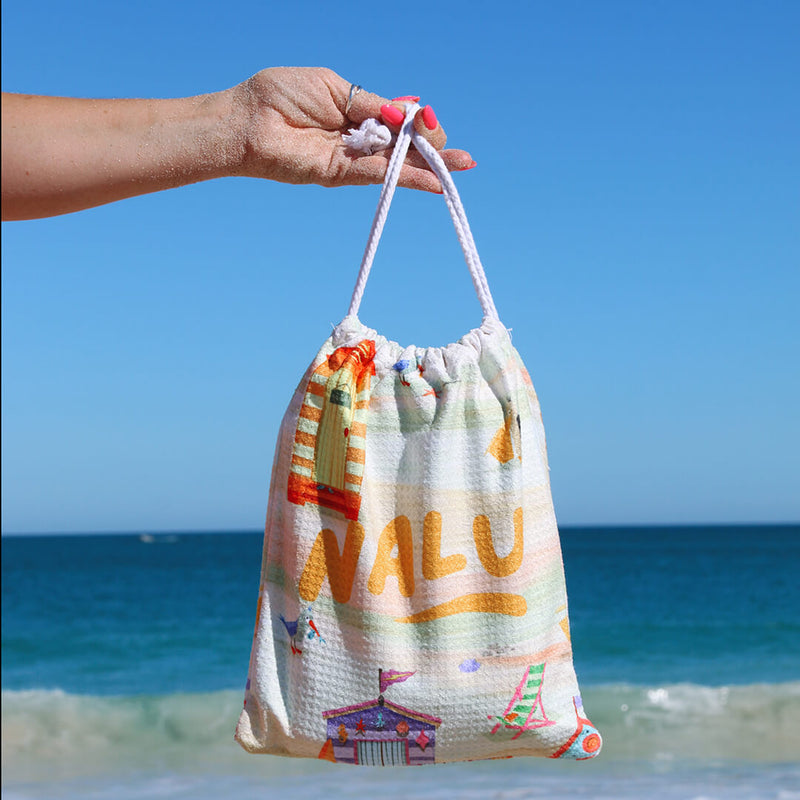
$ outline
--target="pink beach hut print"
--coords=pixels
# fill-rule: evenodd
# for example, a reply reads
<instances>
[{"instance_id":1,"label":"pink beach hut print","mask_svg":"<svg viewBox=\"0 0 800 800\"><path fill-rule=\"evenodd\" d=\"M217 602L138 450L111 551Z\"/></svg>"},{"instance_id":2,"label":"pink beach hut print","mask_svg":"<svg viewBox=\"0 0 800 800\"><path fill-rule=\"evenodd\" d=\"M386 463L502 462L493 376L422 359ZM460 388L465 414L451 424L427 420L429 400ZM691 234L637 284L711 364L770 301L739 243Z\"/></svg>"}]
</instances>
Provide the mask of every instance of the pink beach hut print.
<instances>
[{"instance_id":1,"label":"pink beach hut print","mask_svg":"<svg viewBox=\"0 0 800 800\"><path fill-rule=\"evenodd\" d=\"M409 709L385 700L382 692L378 698L355 705L323 712L327 727L327 739L320 752L319 758L336 762L373 766L397 766L431 764L435 763L436 732L442 720L434 716ZM392 683L404 681L413 674L390 671L380 675L379 679L382 690Z\"/></svg>"}]
</instances>

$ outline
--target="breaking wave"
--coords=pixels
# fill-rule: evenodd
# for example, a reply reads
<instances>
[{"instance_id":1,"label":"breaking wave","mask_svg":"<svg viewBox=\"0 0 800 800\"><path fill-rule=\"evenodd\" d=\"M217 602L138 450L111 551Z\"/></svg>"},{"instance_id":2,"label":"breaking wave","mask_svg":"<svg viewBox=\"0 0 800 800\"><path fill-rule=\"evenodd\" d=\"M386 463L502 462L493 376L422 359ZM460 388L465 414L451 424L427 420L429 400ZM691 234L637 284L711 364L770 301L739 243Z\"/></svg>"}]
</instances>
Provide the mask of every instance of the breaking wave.
<instances>
[{"instance_id":1,"label":"breaking wave","mask_svg":"<svg viewBox=\"0 0 800 800\"><path fill-rule=\"evenodd\" d=\"M297 763L286 759L253 758L242 751L231 738L242 704L241 691L220 691L211 693L108 697L69 694L57 689L2 692L2 767L5 779L26 781L118 772L129 770L191 770L200 762L207 771L274 774L297 771ZM586 711L604 736L604 749L599 761L649 760L670 761L735 759L739 761L785 763L797 760L797 743L800 739L800 682L719 687L684 684L644 687L625 684L587 687L583 694ZM314 768L305 760L303 769Z\"/></svg>"}]
</instances>

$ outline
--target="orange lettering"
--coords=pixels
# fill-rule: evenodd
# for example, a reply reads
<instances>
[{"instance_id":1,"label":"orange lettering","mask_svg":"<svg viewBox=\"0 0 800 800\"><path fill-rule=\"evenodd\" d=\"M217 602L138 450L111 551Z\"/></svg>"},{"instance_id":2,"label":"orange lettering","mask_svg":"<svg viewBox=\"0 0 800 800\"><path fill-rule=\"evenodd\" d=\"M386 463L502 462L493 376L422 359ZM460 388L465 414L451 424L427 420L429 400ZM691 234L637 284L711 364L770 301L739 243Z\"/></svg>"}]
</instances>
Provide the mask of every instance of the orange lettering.
<instances>
[{"instance_id":1,"label":"orange lettering","mask_svg":"<svg viewBox=\"0 0 800 800\"><path fill-rule=\"evenodd\" d=\"M521 595L502 593L478 593L465 595L403 618L398 618L394 621L401 623L416 623L427 622L458 614L472 612L502 614L510 616L523 616L527 611L527 603Z\"/></svg>"},{"instance_id":2,"label":"orange lettering","mask_svg":"<svg viewBox=\"0 0 800 800\"><path fill-rule=\"evenodd\" d=\"M459 554L453 554L446 557L441 557L441 542L442 518L440 513L431 510L424 518L423 531L422 567L423 576L427 580L434 580L454 573L464 569L467 563L465 555Z\"/></svg>"},{"instance_id":3,"label":"orange lettering","mask_svg":"<svg viewBox=\"0 0 800 800\"><path fill-rule=\"evenodd\" d=\"M298 587L299 595L308 602L316 600L326 575L329 581L333 598L340 603L347 603L350 599L357 564L365 536L363 527L358 522L349 522L341 555L335 533L329 529L323 529L317 536L308 559L304 567Z\"/></svg>"},{"instance_id":4,"label":"orange lettering","mask_svg":"<svg viewBox=\"0 0 800 800\"><path fill-rule=\"evenodd\" d=\"M399 516L390 522L381 533L378 543L378 552L367 585L368 590L375 595L381 594L384 589L387 576L393 575L397 578L399 593L406 597L413 595L415 586L413 562L413 540L411 526L407 517ZM397 546L397 557L390 555Z\"/></svg>"},{"instance_id":5,"label":"orange lettering","mask_svg":"<svg viewBox=\"0 0 800 800\"><path fill-rule=\"evenodd\" d=\"M514 544L510 553L502 558L497 556L494 546L489 518L484 515L475 516L473 523L473 535L478 555L483 566L490 575L497 577L506 577L517 571L522 563L523 553L523 520L522 507L516 509L513 516L514 532Z\"/></svg>"}]
</instances>

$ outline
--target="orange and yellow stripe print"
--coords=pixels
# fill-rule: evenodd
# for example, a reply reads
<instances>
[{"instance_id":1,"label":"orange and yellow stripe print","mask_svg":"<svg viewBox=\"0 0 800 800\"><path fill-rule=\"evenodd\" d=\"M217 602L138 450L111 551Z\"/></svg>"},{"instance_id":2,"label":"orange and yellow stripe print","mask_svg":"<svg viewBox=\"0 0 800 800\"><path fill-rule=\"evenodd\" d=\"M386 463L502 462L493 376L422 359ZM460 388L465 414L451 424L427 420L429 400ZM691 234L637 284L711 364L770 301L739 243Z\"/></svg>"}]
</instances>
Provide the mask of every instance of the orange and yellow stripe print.
<instances>
[{"instance_id":1,"label":"orange and yellow stripe print","mask_svg":"<svg viewBox=\"0 0 800 800\"><path fill-rule=\"evenodd\" d=\"M346 519L357 520L360 507L365 458L366 414L369 402L370 380L374 372L375 342L363 339L357 346L338 348L312 373L307 386L296 429L288 487L288 501L301 505L309 502L343 513Z\"/></svg>"}]
</instances>

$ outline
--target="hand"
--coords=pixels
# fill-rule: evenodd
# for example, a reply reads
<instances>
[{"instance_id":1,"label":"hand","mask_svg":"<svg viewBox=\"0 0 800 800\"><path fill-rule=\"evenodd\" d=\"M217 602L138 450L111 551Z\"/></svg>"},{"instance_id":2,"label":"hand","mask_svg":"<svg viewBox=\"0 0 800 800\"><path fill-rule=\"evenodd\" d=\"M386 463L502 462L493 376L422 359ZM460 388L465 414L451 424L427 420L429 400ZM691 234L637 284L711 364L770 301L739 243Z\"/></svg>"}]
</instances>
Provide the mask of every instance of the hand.
<instances>
[{"instance_id":1,"label":"hand","mask_svg":"<svg viewBox=\"0 0 800 800\"><path fill-rule=\"evenodd\" d=\"M227 91L176 99L88 99L2 94L2 219L30 219L68 213L139 195L232 175L260 177L291 183L315 183L327 186L381 183L391 151L369 156L353 153L343 143L341 135L368 118L382 118L396 132L404 105L361 90L345 113L351 84L330 70L313 68L277 68L265 70ZM440 183L418 152L410 150L400 174L400 186L441 192ZM415 117L415 127L439 150L447 139L429 106ZM449 170L469 169L475 165L468 153L458 149L441 152Z\"/></svg>"},{"instance_id":2,"label":"hand","mask_svg":"<svg viewBox=\"0 0 800 800\"><path fill-rule=\"evenodd\" d=\"M241 119L240 144L242 149L241 174L296 184L312 183L330 187L382 183L391 149L369 156L347 150L341 135L369 118L379 118L396 133L405 111L403 99L393 102L364 90L355 94L350 109L345 113L351 84L331 70L322 68L280 68L265 69L230 91L234 108L233 117ZM418 151L410 150L400 174L399 186L441 193L440 183ZM429 106L417 112L414 128L439 150L446 144L446 135ZM464 150L444 150L441 154L450 171L470 169L476 164Z\"/></svg>"}]
</instances>

